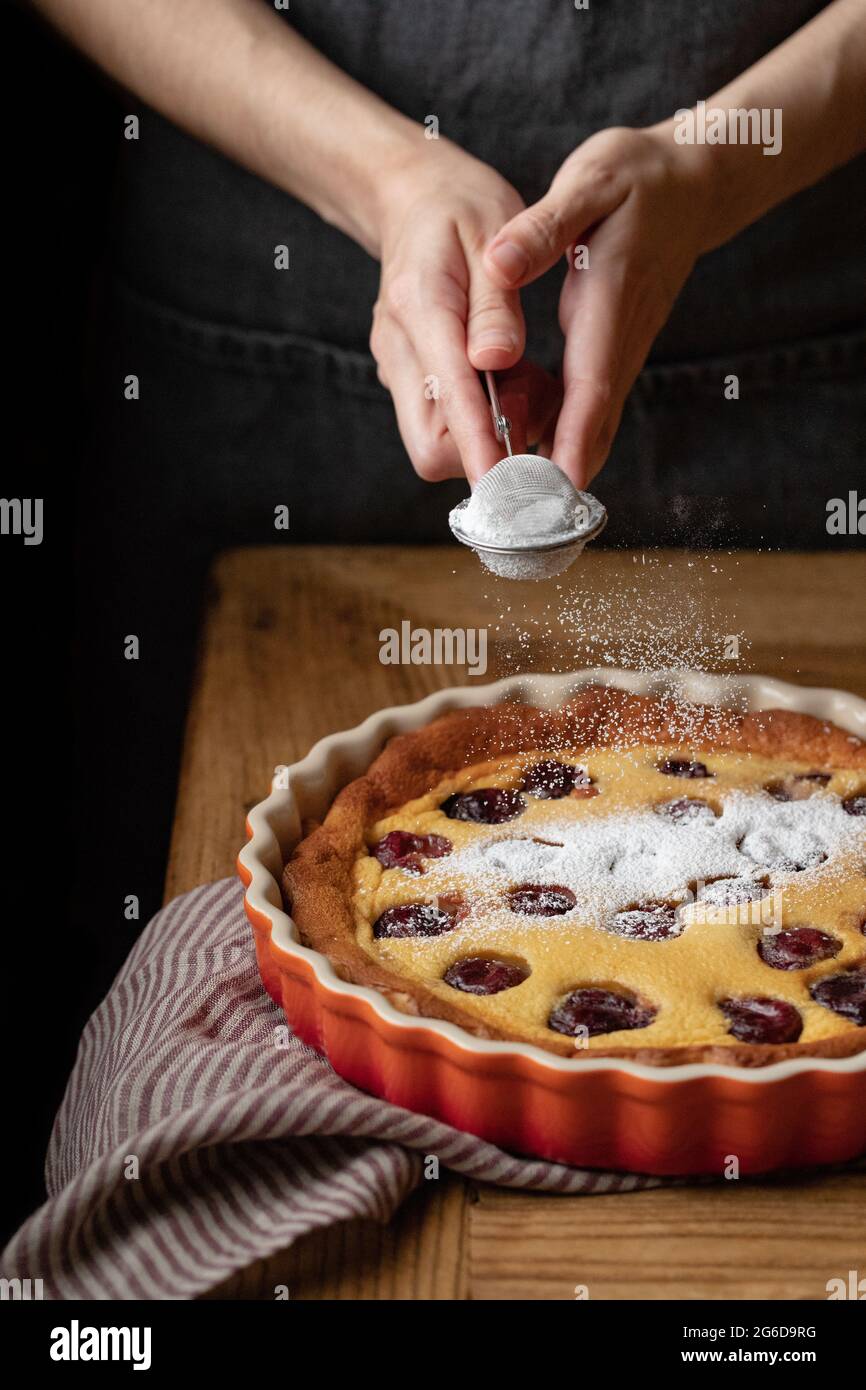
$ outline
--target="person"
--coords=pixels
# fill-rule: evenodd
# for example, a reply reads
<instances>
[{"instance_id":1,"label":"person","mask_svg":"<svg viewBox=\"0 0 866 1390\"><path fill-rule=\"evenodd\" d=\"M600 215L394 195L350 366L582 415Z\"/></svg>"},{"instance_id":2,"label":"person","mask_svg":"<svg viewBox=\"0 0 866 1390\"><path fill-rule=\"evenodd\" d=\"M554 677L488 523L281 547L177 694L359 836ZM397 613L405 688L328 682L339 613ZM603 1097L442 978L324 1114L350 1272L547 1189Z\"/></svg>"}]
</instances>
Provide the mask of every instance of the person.
<instances>
[{"instance_id":1,"label":"person","mask_svg":"<svg viewBox=\"0 0 866 1390\"><path fill-rule=\"evenodd\" d=\"M184 396L151 380L174 415L145 440L185 482L162 478L162 510L202 504L222 541L231 541L275 487L274 469L291 461L298 539L441 539L445 505L397 476L403 459L366 350L367 333L380 384L389 392L405 450L421 479L478 478L500 455L477 369L512 369L528 348L520 293L532 286L530 433L581 488L594 480L623 427L607 491L612 539L669 539L691 520L700 534L712 510L739 540L821 538L823 494L848 482L863 436L863 183L866 130L866 16L862 0L779 0L739 10L720 0L671 0L663 6L450 0L433 8L400 0L274 0L158 0L130 9L105 0L36 0L43 13L117 80L175 124L142 112L140 138L126 144L115 270L129 344L147 333L197 371ZM702 96L708 109L779 116L774 149L751 128L744 143L681 140L676 114ZM585 246L583 265L561 266L575 244ZM285 247L285 269L274 269L274 246Z\"/></svg>"},{"instance_id":2,"label":"person","mask_svg":"<svg viewBox=\"0 0 866 1390\"><path fill-rule=\"evenodd\" d=\"M164 847L183 709L207 565L223 547L270 542L447 542L447 512L500 456L479 371L489 368L523 390L527 439L608 506L607 544L810 545L857 543L826 533L826 500L854 488L866 434L866 198L866 7L861 0L768 0L756 7L706 0L505 3L501 0L273 0L155 0L121 7L112 0L33 0L40 13L122 87L118 188L92 338L92 425L82 483L80 599L85 718L116 745L105 751L105 794L128 787L127 836L153 869ZM116 656L121 634L136 634L147 657L128 672ZM722 144L697 117L735 113ZM126 868L105 893L129 892ZM151 757L148 728L161 740L161 758Z\"/></svg>"}]
</instances>

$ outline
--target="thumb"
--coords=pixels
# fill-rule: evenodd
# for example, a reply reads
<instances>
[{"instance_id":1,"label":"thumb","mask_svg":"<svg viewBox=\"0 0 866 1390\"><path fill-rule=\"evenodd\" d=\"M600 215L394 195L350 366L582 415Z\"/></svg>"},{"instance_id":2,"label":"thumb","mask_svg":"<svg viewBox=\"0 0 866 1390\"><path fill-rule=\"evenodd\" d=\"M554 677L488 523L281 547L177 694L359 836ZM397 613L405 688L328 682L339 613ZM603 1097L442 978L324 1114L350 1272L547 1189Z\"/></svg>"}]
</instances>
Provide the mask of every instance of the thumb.
<instances>
[{"instance_id":1,"label":"thumb","mask_svg":"<svg viewBox=\"0 0 866 1390\"><path fill-rule=\"evenodd\" d=\"M578 160L571 169L566 163L557 175L545 196L506 223L484 250L484 265L493 282L503 287L518 288L533 281L553 266L581 234L615 209L623 200L628 189L617 178L585 164L582 168Z\"/></svg>"},{"instance_id":2,"label":"thumb","mask_svg":"<svg viewBox=\"0 0 866 1390\"><path fill-rule=\"evenodd\" d=\"M521 357L525 343L525 326L518 293L492 284L484 271L478 258L470 274L467 323L467 354L472 365L478 369L502 370L513 365Z\"/></svg>"}]
</instances>

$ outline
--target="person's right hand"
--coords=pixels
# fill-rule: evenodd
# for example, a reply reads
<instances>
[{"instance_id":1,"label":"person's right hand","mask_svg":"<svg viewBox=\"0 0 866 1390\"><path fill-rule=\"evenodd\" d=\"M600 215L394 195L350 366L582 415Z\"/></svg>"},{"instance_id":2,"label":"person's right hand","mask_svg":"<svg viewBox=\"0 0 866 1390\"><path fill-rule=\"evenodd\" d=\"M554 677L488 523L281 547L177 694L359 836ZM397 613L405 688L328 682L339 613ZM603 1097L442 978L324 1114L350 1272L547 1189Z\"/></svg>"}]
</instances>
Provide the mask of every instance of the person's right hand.
<instances>
[{"instance_id":1,"label":"person's right hand","mask_svg":"<svg viewBox=\"0 0 866 1390\"><path fill-rule=\"evenodd\" d=\"M391 392L403 441L417 474L431 482L465 473L472 484L502 457L504 450L493 430L489 403L478 370L502 371L516 364L524 351L525 328L517 291L496 287L483 268L483 250L501 226L524 208L523 201L511 185L489 167L444 139L430 140L423 153L391 180L384 180L379 245L382 270L370 341L380 381ZM539 438L558 404L554 380L534 368L529 406L529 437Z\"/></svg>"}]
</instances>

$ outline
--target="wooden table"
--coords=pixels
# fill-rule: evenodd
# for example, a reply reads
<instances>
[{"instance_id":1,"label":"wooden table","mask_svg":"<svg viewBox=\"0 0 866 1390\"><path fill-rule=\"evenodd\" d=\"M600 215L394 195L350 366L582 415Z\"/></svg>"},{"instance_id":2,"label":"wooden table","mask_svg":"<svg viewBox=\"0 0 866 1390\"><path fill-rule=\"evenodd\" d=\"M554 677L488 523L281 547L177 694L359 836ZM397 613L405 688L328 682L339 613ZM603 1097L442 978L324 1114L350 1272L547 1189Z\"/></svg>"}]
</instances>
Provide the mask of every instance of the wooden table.
<instances>
[{"instance_id":1,"label":"wooden table","mask_svg":"<svg viewBox=\"0 0 866 1390\"><path fill-rule=\"evenodd\" d=\"M356 724L373 711L467 679L459 667L381 665L379 632L408 620L417 628L488 628L488 680L514 671L560 669L605 663L634 665L643 651L672 665L700 659L715 670L755 670L799 683L836 686L866 696L866 556L859 554L778 554L590 551L561 581L535 586L490 579L471 554L455 547L436 549L296 547L236 551L222 556L213 573L183 758L166 898L232 872L246 810L266 794L274 765L295 761L318 737ZM827 1279L864 1266L866 1174L830 1174L784 1182L776 1179L608 1196L564 1197L506 1192L447 1176L416 1191L387 1229L359 1221L315 1236L222 1285L219 1296L272 1298L275 1283L287 1283L294 1298L573 1299L576 1284L588 1285L595 1299L824 1299ZM726 657L732 636L739 639L739 661Z\"/></svg>"}]
</instances>

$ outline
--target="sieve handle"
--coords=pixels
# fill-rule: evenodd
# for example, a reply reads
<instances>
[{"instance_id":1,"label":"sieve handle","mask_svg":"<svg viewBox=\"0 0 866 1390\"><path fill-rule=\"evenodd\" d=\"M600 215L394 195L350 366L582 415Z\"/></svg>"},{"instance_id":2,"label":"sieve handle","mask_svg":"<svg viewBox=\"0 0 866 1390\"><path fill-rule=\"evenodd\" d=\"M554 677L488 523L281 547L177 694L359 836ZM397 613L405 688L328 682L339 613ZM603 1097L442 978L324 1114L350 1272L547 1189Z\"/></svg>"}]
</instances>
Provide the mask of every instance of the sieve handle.
<instances>
[{"instance_id":1,"label":"sieve handle","mask_svg":"<svg viewBox=\"0 0 866 1390\"><path fill-rule=\"evenodd\" d=\"M511 427L511 422L505 414L501 405L494 373L487 369L485 376L496 438L505 444L508 455L513 454L510 435Z\"/></svg>"},{"instance_id":2,"label":"sieve handle","mask_svg":"<svg viewBox=\"0 0 866 1390\"><path fill-rule=\"evenodd\" d=\"M499 386L493 373L489 371L484 372L496 437L504 443L509 457L525 452L527 448L529 401L531 380L522 364L521 368L510 369Z\"/></svg>"}]
</instances>

